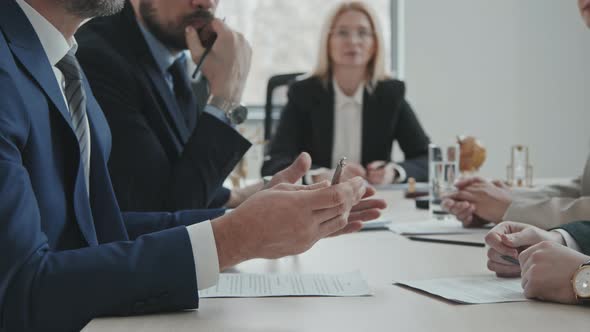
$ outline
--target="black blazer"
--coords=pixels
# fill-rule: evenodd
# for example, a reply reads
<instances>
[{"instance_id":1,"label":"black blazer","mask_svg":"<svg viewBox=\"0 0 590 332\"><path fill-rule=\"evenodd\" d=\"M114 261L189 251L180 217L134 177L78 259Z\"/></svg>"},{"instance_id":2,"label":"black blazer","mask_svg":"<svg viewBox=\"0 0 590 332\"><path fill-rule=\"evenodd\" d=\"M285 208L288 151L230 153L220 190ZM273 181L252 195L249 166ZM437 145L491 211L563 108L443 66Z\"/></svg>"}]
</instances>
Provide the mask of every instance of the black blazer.
<instances>
[{"instance_id":1,"label":"black blazer","mask_svg":"<svg viewBox=\"0 0 590 332\"><path fill-rule=\"evenodd\" d=\"M590 221L583 221L571 223L564 225L560 228L568 232L574 239L580 247L582 253L587 254L585 255L590 255Z\"/></svg>"},{"instance_id":2,"label":"black blazer","mask_svg":"<svg viewBox=\"0 0 590 332\"><path fill-rule=\"evenodd\" d=\"M207 208L221 188L223 182L251 144L232 128L209 114L195 110L196 129L191 133L180 115L176 101L157 65L140 30L131 6L128 1L123 11L115 16L95 19L83 26L76 36L79 46L77 56L88 77L93 91L107 118L113 137L113 148L108 166L118 201L123 211L170 211ZM204 107L207 97L205 93L199 97L200 109Z\"/></svg>"},{"instance_id":3,"label":"black blazer","mask_svg":"<svg viewBox=\"0 0 590 332\"><path fill-rule=\"evenodd\" d=\"M331 167L333 145L334 117L334 93L331 81L326 87L317 77L311 77L292 84L288 94L288 103L283 111L276 133L272 140L262 168L262 175L272 175L288 166L300 152L306 151L311 155L314 167ZM362 135L362 165L378 160L390 161L393 143L396 139L405 155L405 161L399 164L406 170L408 177L413 177L418 181L428 181L428 138L411 108L404 98L405 87L402 82L395 80L380 81L372 93L364 92Z\"/></svg>"}]
</instances>

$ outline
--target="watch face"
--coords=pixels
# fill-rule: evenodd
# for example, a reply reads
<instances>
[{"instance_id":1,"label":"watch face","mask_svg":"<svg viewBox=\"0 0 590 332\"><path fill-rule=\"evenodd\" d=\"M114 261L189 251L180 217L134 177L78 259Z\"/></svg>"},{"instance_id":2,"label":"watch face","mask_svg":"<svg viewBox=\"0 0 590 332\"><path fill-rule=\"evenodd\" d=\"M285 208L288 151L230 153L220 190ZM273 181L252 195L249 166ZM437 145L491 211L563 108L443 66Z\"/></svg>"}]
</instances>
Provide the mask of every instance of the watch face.
<instances>
[{"instance_id":1,"label":"watch face","mask_svg":"<svg viewBox=\"0 0 590 332\"><path fill-rule=\"evenodd\" d=\"M578 297L583 298L590 298L590 266L585 266L576 273L574 283L574 290Z\"/></svg>"},{"instance_id":2,"label":"watch face","mask_svg":"<svg viewBox=\"0 0 590 332\"><path fill-rule=\"evenodd\" d=\"M248 114L248 109L244 106L240 105L231 111L230 115L230 121L234 124L240 124L244 122L247 118Z\"/></svg>"}]
</instances>

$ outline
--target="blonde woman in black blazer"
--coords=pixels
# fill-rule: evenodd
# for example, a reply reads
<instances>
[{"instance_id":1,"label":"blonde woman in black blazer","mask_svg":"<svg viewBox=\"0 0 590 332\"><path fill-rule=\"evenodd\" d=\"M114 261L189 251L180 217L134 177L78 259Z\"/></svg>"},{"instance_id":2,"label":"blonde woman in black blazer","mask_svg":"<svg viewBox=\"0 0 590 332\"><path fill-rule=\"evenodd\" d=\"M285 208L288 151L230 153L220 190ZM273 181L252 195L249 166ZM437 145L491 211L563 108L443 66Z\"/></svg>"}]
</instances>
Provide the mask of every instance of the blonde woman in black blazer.
<instances>
[{"instance_id":1,"label":"blonde woman in black blazer","mask_svg":"<svg viewBox=\"0 0 590 332\"><path fill-rule=\"evenodd\" d=\"M383 38L373 11L363 2L346 2L338 6L326 22L322 36L319 60L316 70L310 77L292 85L288 95L289 101L285 108L262 169L262 175L271 175L288 166L300 152L305 151L311 154L314 166L308 179L315 182L330 178L338 160L345 155L348 159L345 176L363 176L372 184L403 182L412 177L419 181L426 181L428 176L427 154L429 139L405 98L405 87L402 82L392 79L386 73L384 61ZM405 156L405 162L392 163L391 156L394 141L398 142Z\"/></svg>"}]
</instances>

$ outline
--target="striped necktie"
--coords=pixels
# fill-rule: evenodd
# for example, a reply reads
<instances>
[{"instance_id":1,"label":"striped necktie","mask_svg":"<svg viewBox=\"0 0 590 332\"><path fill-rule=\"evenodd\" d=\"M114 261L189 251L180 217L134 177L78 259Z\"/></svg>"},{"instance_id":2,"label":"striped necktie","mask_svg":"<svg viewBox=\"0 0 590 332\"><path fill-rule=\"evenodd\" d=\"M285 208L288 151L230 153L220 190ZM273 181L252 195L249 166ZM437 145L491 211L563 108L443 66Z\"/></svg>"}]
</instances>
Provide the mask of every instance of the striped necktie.
<instances>
[{"instance_id":1,"label":"striped necktie","mask_svg":"<svg viewBox=\"0 0 590 332\"><path fill-rule=\"evenodd\" d=\"M90 135L89 126L86 109L86 97L82 77L82 70L72 50L57 63L56 67L63 73L65 80L65 93L72 122L73 128L79 144L82 164L84 169L85 182L88 193L89 191L90 155Z\"/></svg>"}]
</instances>

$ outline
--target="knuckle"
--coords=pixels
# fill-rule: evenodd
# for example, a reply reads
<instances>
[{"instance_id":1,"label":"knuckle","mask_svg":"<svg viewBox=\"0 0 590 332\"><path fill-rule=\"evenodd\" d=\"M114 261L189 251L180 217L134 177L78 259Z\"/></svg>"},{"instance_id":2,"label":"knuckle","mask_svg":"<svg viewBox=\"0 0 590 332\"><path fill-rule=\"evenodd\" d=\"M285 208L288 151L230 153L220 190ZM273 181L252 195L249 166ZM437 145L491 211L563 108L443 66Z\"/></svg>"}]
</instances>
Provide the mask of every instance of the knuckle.
<instances>
[{"instance_id":1,"label":"knuckle","mask_svg":"<svg viewBox=\"0 0 590 332\"><path fill-rule=\"evenodd\" d=\"M494 262L490 260L488 260L487 263L487 268L491 271L495 271L495 267L496 267Z\"/></svg>"},{"instance_id":2,"label":"knuckle","mask_svg":"<svg viewBox=\"0 0 590 332\"><path fill-rule=\"evenodd\" d=\"M495 256L494 250L490 248L487 252L487 256L489 260L492 260Z\"/></svg>"},{"instance_id":3,"label":"knuckle","mask_svg":"<svg viewBox=\"0 0 590 332\"><path fill-rule=\"evenodd\" d=\"M343 215L343 216L338 217L338 225L340 229L344 228L347 224L348 223L347 218L348 220L347 216Z\"/></svg>"},{"instance_id":4,"label":"knuckle","mask_svg":"<svg viewBox=\"0 0 590 332\"><path fill-rule=\"evenodd\" d=\"M539 287L539 280L533 276L528 281L526 289L527 288L528 288L531 295L531 296L535 296Z\"/></svg>"},{"instance_id":5,"label":"knuckle","mask_svg":"<svg viewBox=\"0 0 590 332\"><path fill-rule=\"evenodd\" d=\"M544 249L548 249L552 247L553 245L553 243L549 241L543 241L539 244L539 248Z\"/></svg>"},{"instance_id":6,"label":"knuckle","mask_svg":"<svg viewBox=\"0 0 590 332\"><path fill-rule=\"evenodd\" d=\"M343 191L337 190L332 190L332 200L335 205L339 205L344 204L345 200L346 200L345 195L346 195Z\"/></svg>"},{"instance_id":7,"label":"knuckle","mask_svg":"<svg viewBox=\"0 0 590 332\"><path fill-rule=\"evenodd\" d=\"M490 231L490 232L487 233L484 238L485 243L491 246L493 242L494 237L494 233Z\"/></svg>"},{"instance_id":8,"label":"knuckle","mask_svg":"<svg viewBox=\"0 0 590 332\"><path fill-rule=\"evenodd\" d=\"M286 190L287 188L286 184L282 183L279 184L274 186L273 188L279 190Z\"/></svg>"},{"instance_id":9,"label":"knuckle","mask_svg":"<svg viewBox=\"0 0 590 332\"><path fill-rule=\"evenodd\" d=\"M338 216L345 214L347 210L346 206L344 204L337 206L337 215L340 215Z\"/></svg>"}]
</instances>

